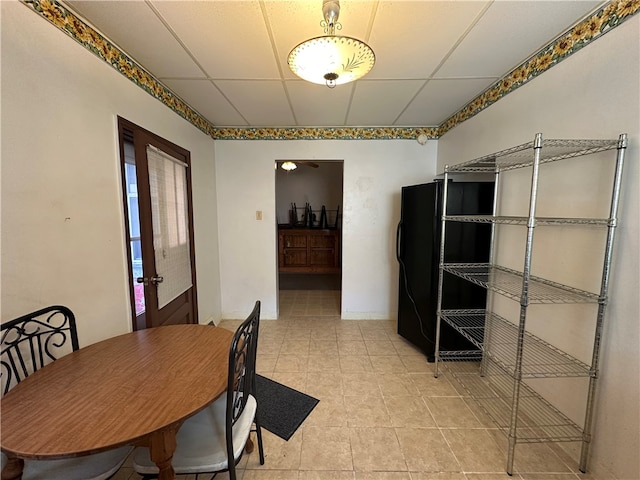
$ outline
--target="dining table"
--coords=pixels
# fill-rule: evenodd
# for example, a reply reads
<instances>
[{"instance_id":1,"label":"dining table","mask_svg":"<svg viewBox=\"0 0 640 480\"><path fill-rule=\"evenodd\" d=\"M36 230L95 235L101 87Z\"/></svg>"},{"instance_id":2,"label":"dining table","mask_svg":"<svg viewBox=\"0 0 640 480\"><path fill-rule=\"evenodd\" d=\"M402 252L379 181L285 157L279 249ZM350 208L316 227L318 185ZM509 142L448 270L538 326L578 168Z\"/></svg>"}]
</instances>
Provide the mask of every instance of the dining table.
<instances>
[{"instance_id":1,"label":"dining table","mask_svg":"<svg viewBox=\"0 0 640 480\"><path fill-rule=\"evenodd\" d=\"M206 407L226 391L228 374L228 358L233 332L216 326L188 324L164 326L131 332L98 342L61 357L30 375L1 398L0 447L9 460L2 472L2 480L21 479L24 460L51 460L92 454L126 445L149 447L152 460L158 465L160 480L174 480L175 474L171 462L176 446L176 433L185 420Z\"/></svg>"}]
</instances>

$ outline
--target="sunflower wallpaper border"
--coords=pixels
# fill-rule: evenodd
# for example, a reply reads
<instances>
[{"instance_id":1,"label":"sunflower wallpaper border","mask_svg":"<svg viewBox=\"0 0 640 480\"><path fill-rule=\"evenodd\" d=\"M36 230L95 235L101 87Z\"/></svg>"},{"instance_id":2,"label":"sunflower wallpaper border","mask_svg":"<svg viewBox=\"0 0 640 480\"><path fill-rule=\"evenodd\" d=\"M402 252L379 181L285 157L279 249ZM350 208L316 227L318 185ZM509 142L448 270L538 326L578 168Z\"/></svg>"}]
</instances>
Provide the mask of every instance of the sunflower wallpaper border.
<instances>
[{"instance_id":1,"label":"sunflower wallpaper border","mask_svg":"<svg viewBox=\"0 0 640 480\"><path fill-rule=\"evenodd\" d=\"M576 24L497 82L440 125L429 127L337 127L243 128L218 128L182 100L124 52L56 0L19 0L61 30L138 86L215 140L351 140L374 139L378 140L399 139L415 140L420 135L426 135L428 139L436 139L459 124L469 119L516 89L522 86L619 25L640 11L640 0L612 0L597 11Z\"/></svg>"}]
</instances>

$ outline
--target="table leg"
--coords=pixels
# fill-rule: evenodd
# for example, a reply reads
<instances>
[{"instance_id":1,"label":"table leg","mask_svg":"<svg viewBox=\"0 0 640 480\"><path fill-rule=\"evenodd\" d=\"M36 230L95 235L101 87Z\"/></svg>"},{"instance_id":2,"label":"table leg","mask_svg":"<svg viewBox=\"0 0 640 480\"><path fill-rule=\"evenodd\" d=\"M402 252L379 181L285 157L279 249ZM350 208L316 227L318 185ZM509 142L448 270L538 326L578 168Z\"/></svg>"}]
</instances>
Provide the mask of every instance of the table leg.
<instances>
[{"instance_id":1,"label":"table leg","mask_svg":"<svg viewBox=\"0 0 640 480\"><path fill-rule=\"evenodd\" d=\"M157 466L159 470L158 480L175 480L175 472L172 466L172 459L176 446L176 430L167 430L155 433L151 437L149 446L151 459Z\"/></svg>"},{"instance_id":2,"label":"table leg","mask_svg":"<svg viewBox=\"0 0 640 480\"><path fill-rule=\"evenodd\" d=\"M6 454L7 458L7 462L1 473L1 480L21 480L24 467L24 460L9 454Z\"/></svg>"},{"instance_id":3,"label":"table leg","mask_svg":"<svg viewBox=\"0 0 640 480\"><path fill-rule=\"evenodd\" d=\"M252 440L249 436L245 445L245 450L247 454L251 454L252 453L254 449L254 445Z\"/></svg>"}]
</instances>

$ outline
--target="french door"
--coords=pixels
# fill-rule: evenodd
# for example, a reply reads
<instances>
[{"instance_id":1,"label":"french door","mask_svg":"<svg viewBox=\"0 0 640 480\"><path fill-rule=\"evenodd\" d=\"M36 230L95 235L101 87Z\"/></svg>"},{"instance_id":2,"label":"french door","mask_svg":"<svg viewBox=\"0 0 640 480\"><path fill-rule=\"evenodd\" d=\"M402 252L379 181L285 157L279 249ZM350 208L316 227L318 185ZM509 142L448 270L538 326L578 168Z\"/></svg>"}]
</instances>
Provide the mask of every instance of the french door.
<instances>
[{"instance_id":1,"label":"french door","mask_svg":"<svg viewBox=\"0 0 640 480\"><path fill-rule=\"evenodd\" d=\"M120 117L118 123L123 189L123 201L127 226L130 300L132 307L134 330L179 323L197 323L196 291L191 190L190 155L188 151Z\"/></svg>"}]
</instances>

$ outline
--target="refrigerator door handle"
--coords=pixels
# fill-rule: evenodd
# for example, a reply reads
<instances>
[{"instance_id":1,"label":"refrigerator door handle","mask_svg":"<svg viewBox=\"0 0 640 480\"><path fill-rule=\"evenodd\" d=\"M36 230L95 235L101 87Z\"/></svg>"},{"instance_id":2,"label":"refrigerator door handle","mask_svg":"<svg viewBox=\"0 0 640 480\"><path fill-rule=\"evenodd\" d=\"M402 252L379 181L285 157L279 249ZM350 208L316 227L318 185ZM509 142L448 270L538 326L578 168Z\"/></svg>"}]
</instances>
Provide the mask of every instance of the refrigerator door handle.
<instances>
[{"instance_id":1,"label":"refrigerator door handle","mask_svg":"<svg viewBox=\"0 0 640 480\"><path fill-rule=\"evenodd\" d=\"M401 233L402 221L400 221L397 226L396 237L396 257L398 262L401 263L400 252L400 237Z\"/></svg>"}]
</instances>

